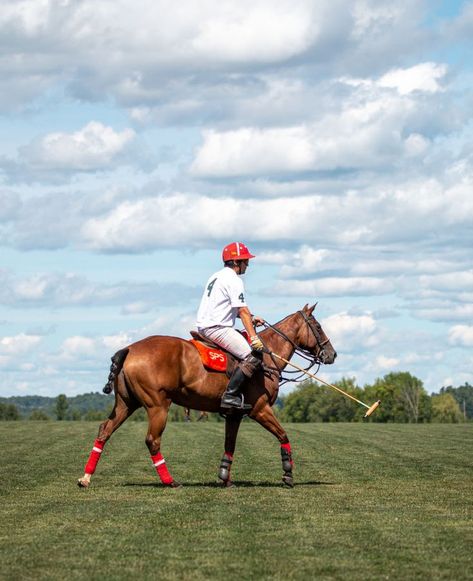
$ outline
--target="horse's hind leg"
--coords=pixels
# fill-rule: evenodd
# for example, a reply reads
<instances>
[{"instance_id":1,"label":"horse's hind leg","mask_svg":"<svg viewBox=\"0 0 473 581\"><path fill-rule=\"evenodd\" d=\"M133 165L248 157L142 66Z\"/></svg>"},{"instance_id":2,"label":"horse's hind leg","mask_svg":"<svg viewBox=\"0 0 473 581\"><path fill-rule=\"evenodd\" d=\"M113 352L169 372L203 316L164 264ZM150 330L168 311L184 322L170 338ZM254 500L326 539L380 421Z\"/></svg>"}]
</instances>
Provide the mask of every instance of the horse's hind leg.
<instances>
[{"instance_id":1,"label":"horse's hind leg","mask_svg":"<svg viewBox=\"0 0 473 581\"><path fill-rule=\"evenodd\" d=\"M218 476L225 486L230 487L232 486L230 475L236 443L237 434L241 423L242 417L241 415L228 415L225 420L225 450L221 460Z\"/></svg>"},{"instance_id":2,"label":"horse's hind leg","mask_svg":"<svg viewBox=\"0 0 473 581\"><path fill-rule=\"evenodd\" d=\"M95 441L84 471L84 476L78 480L79 487L87 488L90 484L91 477L95 471L105 444L114 432L139 406L134 400L123 395L117 392L114 407L108 419L100 425L98 435Z\"/></svg>"},{"instance_id":3,"label":"horse's hind leg","mask_svg":"<svg viewBox=\"0 0 473 581\"><path fill-rule=\"evenodd\" d=\"M266 405L254 415L252 413L251 417L271 433L279 440L281 447L281 454L283 473L282 479L285 485L293 488L293 464L291 448L287 434L274 414L272 408L268 405Z\"/></svg>"},{"instance_id":4,"label":"horse's hind leg","mask_svg":"<svg viewBox=\"0 0 473 581\"><path fill-rule=\"evenodd\" d=\"M166 486L176 488L181 485L173 479L166 465L165 460L160 451L162 434L165 428L170 404L166 403L152 408L147 409L149 422L148 431L146 441L151 457L152 462L161 481Z\"/></svg>"}]
</instances>

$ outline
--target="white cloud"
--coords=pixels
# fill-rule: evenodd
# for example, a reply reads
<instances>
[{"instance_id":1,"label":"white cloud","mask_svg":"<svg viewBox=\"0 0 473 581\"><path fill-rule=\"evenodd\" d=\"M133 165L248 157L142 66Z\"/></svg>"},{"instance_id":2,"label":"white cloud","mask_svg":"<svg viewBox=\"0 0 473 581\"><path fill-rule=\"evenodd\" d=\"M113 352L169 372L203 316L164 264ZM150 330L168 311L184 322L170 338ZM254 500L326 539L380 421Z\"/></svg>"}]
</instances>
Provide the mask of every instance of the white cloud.
<instances>
[{"instance_id":1,"label":"white cloud","mask_svg":"<svg viewBox=\"0 0 473 581\"><path fill-rule=\"evenodd\" d=\"M135 132L131 129L127 129L117 132L112 128L95 121L91 121L81 129L72 133L64 133L58 132L49 134L28 146L20 148L20 153L28 162L36 167L49 169L64 170L87 171L107 168L128 148L135 138Z\"/></svg>"},{"instance_id":2,"label":"white cloud","mask_svg":"<svg viewBox=\"0 0 473 581\"><path fill-rule=\"evenodd\" d=\"M5 336L0 339L0 349L3 354L11 355L14 356L28 352L31 348L36 346L41 341L42 337L34 335L28 335L24 333L13 336Z\"/></svg>"},{"instance_id":3,"label":"white cloud","mask_svg":"<svg viewBox=\"0 0 473 581\"><path fill-rule=\"evenodd\" d=\"M118 280L105 283L96 282L72 273L42 273L34 274L24 278L14 276L7 270L0 270L0 304L24 308L25 307L33 308L48 306L60 307L101 306L120 305L125 313L137 314L149 311L157 306L168 306L179 303L184 303L197 294L196 288L187 285L176 283L161 283L154 281L148 281L143 283Z\"/></svg>"},{"instance_id":4,"label":"white cloud","mask_svg":"<svg viewBox=\"0 0 473 581\"><path fill-rule=\"evenodd\" d=\"M0 223L8 221L14 219L18 214L18 212L21 206L21 203L17 196L11 191L0 189Z\"/></svg>"},{"instance_id":5,"label":"white cloud","mask_svg":"<svg viewBox=\"0 0 473 581\"><path fill-rule=\"evenodd\" d=\"M68 337L63 342L57 356L51 359L57 363L64 361L68 361L80 363L84 358L94 360L98 362L104 362L109 358L108 354L112 354L119 349L124 347L132 342L132 338L130 334L122 332L114 335L96 337L76 336Z\"/></svg>"},{"instance_id":6,"label":"white cloud","mask_svg":"<svg viewBox=\"0 0 473 581\"><path fill-rule=\"evenodd\" d=\"M357 351L363 346L372 345L378 331L377 324L372 315L368 313L361 315L351 315L345 312L341 312L330 316L324 319L323 323L323 327L329 337L337 352L346 352Z\"/></svg>"},{"instance_id":7,"label":"white cloud","mask_svg":"<svg viewBox=\"0 0 473 581\"><path fill-rule=\"evenodd\" d=\"M104 336L103 339L103 345L111 351L116 352L117 350L129 345L132 341L131 335L127 333L123 332L116 335Z\"/></svg>"},{"instance_id":8,"label":"white cloud","mask_svg":"<svg viewBox=\"0 0 473 581\"><path fill-rule=\"evenodd\" d=\"M465 325L456 325L450 328L448 336L449 340L449 343L456 346L473 347L473 326Z\"/></svg>"},{"instance_id":9,"label":"white cloud","mask_svg":"<svg viewBox=\"0 0 473 581\"><path fill-rule=\"evenodd\" d=\"M45 29L49 20L52 7L52 0L21 0L14 2L8 0L3 3L0 18L0 25L13 27L17 31L24 31L26 35L31 37Z\"/></svg>"},{"instance_id":10,"label":"white cloud","mask_svg":"<svg viewBox=\"0 0 473 581\"><path fill-rule=\"evenodd\" d=\"M330 261L332 257L332 253L326 249L316 249L307 245L303 245L297 252L292 253L290 258L291 264L282 266L281 275L284 278L298 277L306 273L313 273L320 269L322 265Z\"/></svg>"},{"instance_id":11,"label":"white cloud","mask_svg":"<svg viewBox=\"0 0 473 581\"><path fill-rule=\"evenodd\" d=\"M376 358L375 363L378 369L383 370L390 370L398 366L400 362L399 358L387 357L383 355L381 355Z\"/></svg>"},{"instance_id":12,"label":"white cloud","mask_svg":"<svg viewBox=\"0 0 473 581\"><path fill-rule=\"evenodd\" d=\"M66 339L62 346L62 357L66 359L70 359L83 356L92 356L95 352L95 341L91 338L80 336L74 336Z\"/></svg>"},{"instance_id":13,"label":"white cloud","mask_svg":"<svg viewBox=\"0 0 473 581\"><path fill-rule=\"evenodd\" d=\"M203 134L204 143L197 153L196 157L191 167L191 172L198 176L226 177L244 175L255 175L278 172L304 171L310 168L314 161L315 155L308 130L303 127L259 130L255 128L248 128L225 132L208 131Z\"/></svg>"},{"instance_id":14,"label":"white cloud","mask_svg":"<svg viewBox=\"0 0 473 581\"><path fill-rule=\"evenodd\" d=\"M37 335L31 335L24 333L20 333L13 336L4 336L0 338L0 366L9 366L15 361L21 365L21 358L34 351L39 345L42 340L42 337Z\"/></svg>"},{"instance_id":15,"label":"white cloud","mask_svg":"<svg viewBox=\"0 0 473 581\"><path fill-rule=\"evenodd\" d=\"M310 2L300 2L296 3L285 0L276 4L261 1L245 0L236 3L225 1L213 5L213 14L203 21L191 45L197 54L205 58L211 55L213 59L229 62L270 62L289 58L303 52L309 47L317 32L316 11L312 11Z\"/></svg>"},{"instance_id":16,"label":"white cloud","mask_svg":"<svg viewBox=\"0 0 473 581\"><path fill-rule=\"evenodd\" d=\"M402 95L406 95L415 91L419 91L433 93L440 91L442 89L439 81L446 75L447 69L446 65L432 62L427 62L416 65L407 69L395 69L388 72L379 79L378 83L380 87L394 88Z\"/></svg>"},{"instance_id":17,"label":"white cloud","mask_svg":"<svg viewBox=\"0 0 473 581\"><path fill-rule=\"evenodd\" d=\"M285 197L273 199L238 198L229 196L215 197L189 193L174 193L123 202L107 213L87 220L79 232L89 247L96 249L135 251L190 243L196 247L232 237L258 241L268 241L275 238L305 244L343 245L409 243L420 238L442 248L442 237L451 231L460 245L469 244L467 231L462 236L462 228L469 230L473 223L473 201L470 194L473 176L466 175L461 187L449 187L434 179L414 180L361 191L350 191L342 195L321 195ZM453 209L461 207L463 212Z\"/></svg>"},{"instance_id":18,"label":"white cloud","mask_svg":"<svg viewBox=\"0 0 473 581\"><path fill-rule=\"evenodd\" d=\"M325 111L314 120L297 126L273 128L246 127L227 131L208 130L203 132L203 142L197 151L190 170L193 175L212 178L278 175L342 169L370 169L383 168L388 164L399 163L399 159L408 159L427 154L431 145L431 141L419 132L417 116L421 113L425 116L425 103L422 98L409 94L393 95L373 84L368 94L363 87L344 100L335 99L331 110Z\"/></svg>"},{"instance_id":19,"label":"white cloud","mask_svg":"<svg viewBox=\"0 0 473 581\"><path fill-rule=\"evenodd\" d=\"M384 279L369 277L336 277L328 277L326 278L318 278L314 280L301 280L281 281L276 284L274 291L285 294L289 296L310 296L321 297L332 296L330 297L342 296L381 295L390 293L395 289L394 281Z\"/></svg>"},{"instance_id":20,"label":"white cloud","mask_svg":"<svg viewBox=\"0 0 473 581\"><path fill-rule=\"evenodd\" d=\"M452 301L439 301L438 303L431 306L428 300L424 301L420 300L410 305L410 310L415 317L419 319L442 322L449 322L469 320L473 318L473 304L459 304ZM455 293L452 293L452 298L455 298Z\"/></svg>"},{"instance_id":21,"label":"white cloud","mask_svg":"<svg viewBox=\"0 0 473 581\"><path fill-rule=\"evenodd\" d=\"M78 2L24 1L6 0L1 5L0 32L8 38L13 33L9 63L15 56L18 64L15 72L8 64L0 65L0 70L10 83L12 106L16 95L28 98L59 81L69 82L74 93L94 98L112 92L124 101L146 104L148 100L160 100L163 95L163 79L173 75L184 75L214 68L216 73L249 64L271 64L285 61L307 51L333 16L320 4L316 12L310 0L293 1L243 0L237 3L230 0L207 0L197 3L187 0L175 4L162 0L120 0L97 3L90 0ZM21 90L20 83L26 80L26 86Z\"/></svg>"},{"instance_id":22,"label":"white cloud","mask_svg":"<svg viewBox=\"0 0 473 581\"><path fill-rule=\"evenodd\" d=\"M122 313L126 315L130 315L141 314L149 312L150 308L150 304L143 301L137 301L130 303L126 304L122 309Z\"/></svg>"},{"instance_id":23,"label":"white cloud","mask_svg":"<svg viewBox=\"0 0 473 581\"><path fill-rule=\"evenodd\" d=\"M295 104L286 96L299 81L287 71L295 64L307 78L330 78L335 71L345 75L353 68L362 73L369 72L371 67L397 66L411 45L424 40L426 34L415 28L424 20L420 0L401 1L389 7L364 0L297 0L239 0L203 0L198 3L189 0L173 3L162 0L130 0L65 2L21 0L3 0L0 32L9 42L4 43L5 59L0 64L0 106L18 108L49 89L66 87L68 93L82 100L103 101L110 97L133 111L136 119L170 119L177 123L183 119L203 120L224 113L249 114L253 102L263 117L274 107L280 119L287 119L285 112L295 113L302 103ZM268 74L278 80L263 88Z\"/></svg>"}]
</instances>

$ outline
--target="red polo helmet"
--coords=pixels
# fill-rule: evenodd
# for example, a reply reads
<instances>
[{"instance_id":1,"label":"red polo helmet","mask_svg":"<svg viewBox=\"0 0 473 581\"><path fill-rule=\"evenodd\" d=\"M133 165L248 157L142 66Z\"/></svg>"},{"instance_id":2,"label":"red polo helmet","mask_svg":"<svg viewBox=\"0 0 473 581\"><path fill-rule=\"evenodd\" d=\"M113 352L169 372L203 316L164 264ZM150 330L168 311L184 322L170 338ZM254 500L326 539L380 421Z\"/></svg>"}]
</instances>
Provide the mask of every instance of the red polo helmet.
<instances>
[{"instance_id":1,"label":"red polo helmet","mask_svg":"<svg viewBox=\"0 0 473 581\"><path fill-rule=\"evenodd\" d=\"M224 262L232 260L241 260L254 258L255 256L250 253L246 245L240 242L234 242L227 245L223 250L222 254L222 258Z\"/></svg>"}]
</instances>

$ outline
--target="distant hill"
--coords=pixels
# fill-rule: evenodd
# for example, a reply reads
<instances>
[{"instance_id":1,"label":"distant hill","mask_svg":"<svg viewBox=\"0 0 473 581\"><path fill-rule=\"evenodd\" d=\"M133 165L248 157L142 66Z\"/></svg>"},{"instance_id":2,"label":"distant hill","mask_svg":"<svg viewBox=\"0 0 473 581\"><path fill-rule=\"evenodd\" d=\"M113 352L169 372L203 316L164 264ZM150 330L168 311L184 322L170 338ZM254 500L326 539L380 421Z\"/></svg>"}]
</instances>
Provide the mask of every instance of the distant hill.
<instances>
[{"instance_id":1,"label":"distant hill","mask_svg":"<svg viewBox=\"0 0 473 581\"><path fill-rule=\"evenodd\" d=\"M33 410L42 411L52 418L55 418L56 404L56 397L50 397L32 395L24 396L0 397L0 403L5 404L14 404L22 417L28 418ZM68 412L71 413L76 409L82 416L90 412L103 412L104 418L106 414L113 406L114 398L98 392L93 392L70 397L67 397L68 407Z\"/></svg>"}]
</instances>

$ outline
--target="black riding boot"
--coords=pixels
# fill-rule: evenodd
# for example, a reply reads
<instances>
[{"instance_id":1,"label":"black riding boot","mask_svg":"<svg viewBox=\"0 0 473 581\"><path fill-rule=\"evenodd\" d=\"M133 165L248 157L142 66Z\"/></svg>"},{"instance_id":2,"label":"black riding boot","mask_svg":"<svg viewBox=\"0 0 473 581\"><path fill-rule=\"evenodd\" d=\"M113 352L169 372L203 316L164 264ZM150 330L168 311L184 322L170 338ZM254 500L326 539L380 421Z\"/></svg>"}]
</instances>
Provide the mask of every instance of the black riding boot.
<instances>
[{"instance_id":1,"label":"black riding boot","mask_svg":"<svg viewBox=\"0 0 473 581\"><path fill-rule=\"evenodd\" d=\"M224 393L221 400L221 408L232 408L244 411L250 410L252 406L248 404L244 404L243 398L240 394L240 390L247 377L238 365L235 369Z\"/></svg>"},{"instance_id":2,"label":"black riding boot","mask_svg":"<svg viewBox=\"0 0 473 581\"><path fill-rule=\"evenodd\" d=\"M261 364L261 360L251 354L249 356L238 364L233 373L221 400L221 407L226 409L228 408L237 409L241 411L249 411L253 406L244 403L244 399L241 393L241 388L245 381L251 377L255 371Z\"/></svg>"}]
</instances>

